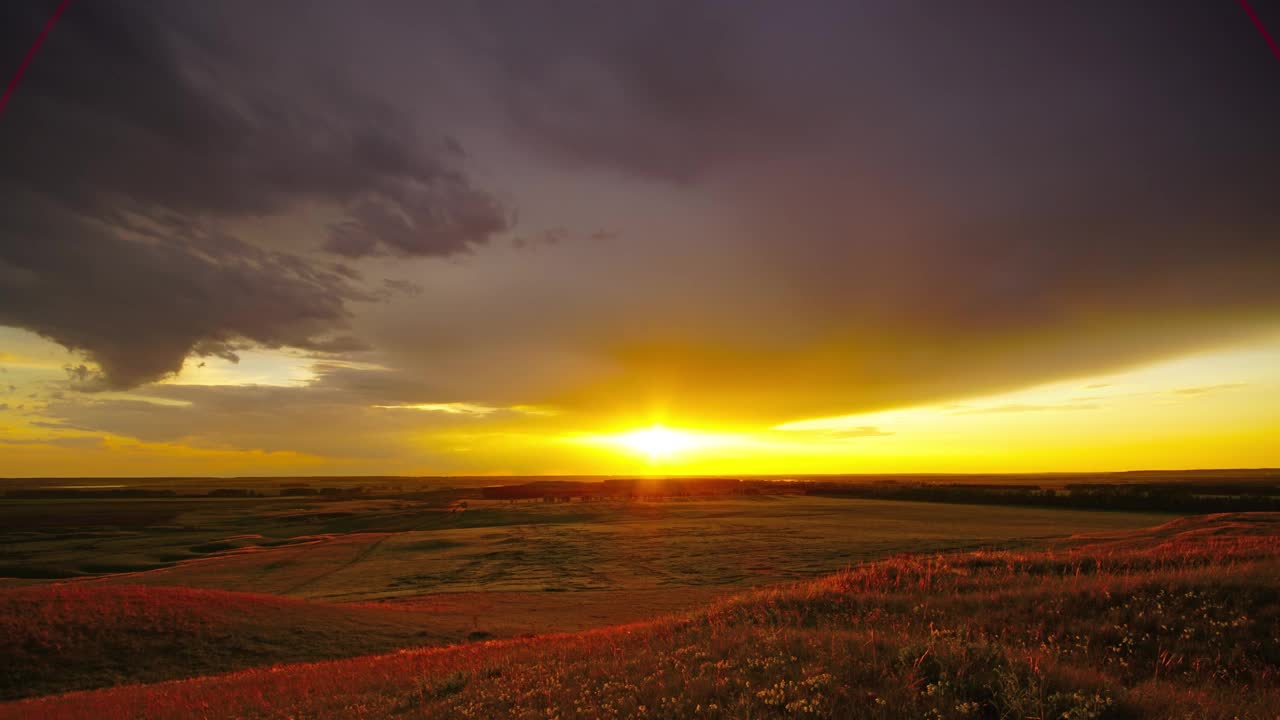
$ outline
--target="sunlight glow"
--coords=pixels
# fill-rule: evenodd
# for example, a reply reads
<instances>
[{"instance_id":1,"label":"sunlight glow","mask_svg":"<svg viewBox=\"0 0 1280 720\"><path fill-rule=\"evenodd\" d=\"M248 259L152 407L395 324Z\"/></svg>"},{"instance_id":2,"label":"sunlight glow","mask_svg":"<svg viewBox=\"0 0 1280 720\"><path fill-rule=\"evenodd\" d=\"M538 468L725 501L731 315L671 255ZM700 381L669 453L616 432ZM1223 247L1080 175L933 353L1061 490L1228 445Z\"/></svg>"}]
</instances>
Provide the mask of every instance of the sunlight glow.
<instances>
[{"instance_id":1,"label":"sunlight glow","mask_svg":"<svg viewBox=\"0 0 1280 720\"><path fill-rule=\"evenodd\" d=\"M616 437L619 444L648 456L651 461L657 461L697 445L697 437L691 434L668 429L658 425L646 429L632 431Z\"/></svg>"}]
</instances>

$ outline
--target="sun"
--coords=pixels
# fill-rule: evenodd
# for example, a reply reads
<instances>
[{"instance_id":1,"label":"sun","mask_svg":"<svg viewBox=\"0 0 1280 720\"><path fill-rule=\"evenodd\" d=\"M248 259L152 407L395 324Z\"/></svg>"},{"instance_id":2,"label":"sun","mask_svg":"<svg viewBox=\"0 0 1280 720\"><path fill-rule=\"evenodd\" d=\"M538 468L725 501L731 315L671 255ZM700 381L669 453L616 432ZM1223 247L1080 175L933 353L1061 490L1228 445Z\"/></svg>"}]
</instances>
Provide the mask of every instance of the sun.
<instances>
[{"instance_id":1,"label":"sun","mask_svg":"<svg viewBox=\"0 0 1280 720\"><path fill-rule=\"evenodd\" d=\"M695 438L691 434L665 428L660 425L656 425L649 428L631 431L617 436L617 441L622 445L647 456L653 462L670 456L695 445Z\"/></svg>"}]
</instances>

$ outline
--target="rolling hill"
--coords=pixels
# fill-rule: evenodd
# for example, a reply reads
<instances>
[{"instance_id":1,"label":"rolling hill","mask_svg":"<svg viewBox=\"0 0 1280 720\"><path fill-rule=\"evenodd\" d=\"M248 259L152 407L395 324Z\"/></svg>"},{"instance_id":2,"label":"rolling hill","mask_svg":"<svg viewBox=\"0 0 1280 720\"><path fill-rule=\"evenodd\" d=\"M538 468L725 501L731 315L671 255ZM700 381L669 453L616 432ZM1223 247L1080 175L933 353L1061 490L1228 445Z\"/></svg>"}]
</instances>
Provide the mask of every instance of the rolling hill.
<instances>
[{"instance_id":1,"label":"rolling hill","mask_svg":"<svg viewBox=\"0 0 1280 720\"><path fill-rule=\"evenodd\" d=\"M1275 718L1280 711L1280 514L1248 513L1181 519L1148 531L1073 538L1045 551L903 556L864 564L822 579L739 595L694 613L573 634L548 635L249 670L197 679L67 694L0 704L0 718L342 718L426 717L883 718Z\"/></svg>"}]
</instances>

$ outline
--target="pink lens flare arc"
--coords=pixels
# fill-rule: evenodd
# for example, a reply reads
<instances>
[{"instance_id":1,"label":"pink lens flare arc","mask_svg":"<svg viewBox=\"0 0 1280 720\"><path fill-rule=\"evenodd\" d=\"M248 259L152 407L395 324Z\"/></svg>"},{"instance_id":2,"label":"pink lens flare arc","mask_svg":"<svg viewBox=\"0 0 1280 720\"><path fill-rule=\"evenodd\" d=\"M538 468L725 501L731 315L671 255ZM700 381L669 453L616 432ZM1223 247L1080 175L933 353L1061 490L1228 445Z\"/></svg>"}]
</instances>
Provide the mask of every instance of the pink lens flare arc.
<instances>
[{"instance_id":1,"label":"pink lens flare arc","mask_svg":"<svg viewBox=\"0 0 1280 720\"><path fill-rule=\"evenodd\" d=\"M0 99L0 115L2 115L19 84L24 74L32 62L40 47L72 0L62 0L56 8L40 34L28 51L14 74Z\"/></svg>"},{"instance_id":2,"label":"pink lens flare arc","mask_svg":"<svg viewBox=\"0 0 1280 720\"><path fill-rule=\"evenodd\" d=\"M1267 30L1265 25L1256 13L1247 0L1238 0L1240 5L1248 15L1256 28L1279 62L1280 60L1280 47Z\"/></svg>"}]
</instances>

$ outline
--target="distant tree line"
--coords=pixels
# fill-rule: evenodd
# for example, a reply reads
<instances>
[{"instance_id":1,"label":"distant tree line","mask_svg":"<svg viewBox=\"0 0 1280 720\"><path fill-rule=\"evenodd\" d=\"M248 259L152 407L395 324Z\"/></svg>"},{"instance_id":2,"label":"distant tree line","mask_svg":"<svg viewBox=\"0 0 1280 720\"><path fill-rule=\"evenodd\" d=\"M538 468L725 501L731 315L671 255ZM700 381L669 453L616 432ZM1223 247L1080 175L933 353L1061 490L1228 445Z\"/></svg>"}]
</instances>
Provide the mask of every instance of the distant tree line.
<instances>
[{"instance_id":1,"label":"distant tree line","mask_svg":"<svg viewBox=\"0 0 1280 720\"><path fill-rule=\"evenodd\" d=\"M1187 514L1252 511L1280 511L1280 473L1260 471L1257 477L1237 477L1227 471L1220 477L1199 474L1174 480L1139 482L1081 482L1050 486L1034 482L1022 483L943 482L917 478L842 479L800 478L789 480L758 478L623 478L600 481L542 480L461 491L449 488L415 492L396 492L389 496L427 501L455 501L462 497L556 503L576 501L625 500L793 494L903 501L1137 511L1158 511ZM3 493L7 499L134 499L157 498L262 498L270 495L332 499L379 496L378 490L399 491L399 487L316 487L307 483L290 482L269 490L233 487L214 488L203 493L182 493L168 489L136 488L14 488ZM1126 480L1137 474L1124 474Z\"/></svg>"},{"instance_id":2,"label":"distant tree line","mask_svg":"<svg viewBox=\"0 0 1280 720\"><path fill-rule=\"evenodd\" d=\"M41 489L13 489L5 492L5 497L12 499L64 499L71 498L94 499L106 499L119 498L123 499L176 497L177 493L172 490L129 488L104 489L39 488Z\"/></svg>"},{"instance_id":3,"label":"distant tree line","mask_svg":"<svg viewBox=\"0 0 1280 720\"><path fill-rule=\"evenodd\" d=\"M1138 511L1157 511L1192 514L1255 511L1280 511L1280 482L1265 481L1254 483L1212 483L1206 482L1099 484L1069 484L1057 489L1030 485L905 484L883 482L862 484L813 482L806 489L808 494L821 496L928 502Z\"/></svg>"},{"instance_id":4,"label":"distant tree line","mask_svg":"<svg viewBox=\"0 0 1280 720\"><path fill-rule=\"evenodd\" d=\"M493 486L481 489L481 497L487 499L510 500L541 500L545 502L569 502L573 500L671 498L762 494L761 484L782 485L778 483L756 483L733 478L686 478L636 479L628 478L599 481L538 481L514 485Z\"/></svg>"},{"instance_id":5,"label":"distant tree line","mask_svg":"<svg viewBox=\"0 0 1280 720\"><path fill-rule=\"evenodd\" d=\"M216 498L258 498L267 497L269 493L260 490L247 488L216 488L203 493L180 493L176 490L137 488L29 488L6 490L3 497L10 499L127 499L207 497ZM365 495L365 487L334 487L284 486L277 491L280 496L295 496L348 497Z\"/></svg>"},{"instance_id":6,"label":"distant tree line","mask_svg":"<svg viewBox=\"0 0 1280 720\"><path fill-rule=\"evenodd\" d=\"M365 493L365 488L359 486L347 487L327 487L315 488L303 485L283 486L278 493L282 496L350 496L361 495Z\"/></svg>"}]
</instances>

